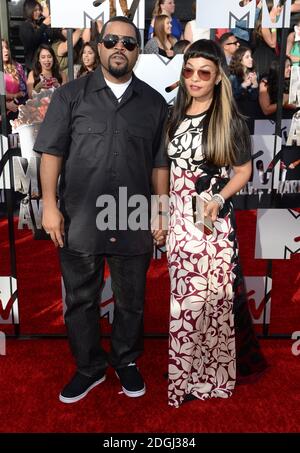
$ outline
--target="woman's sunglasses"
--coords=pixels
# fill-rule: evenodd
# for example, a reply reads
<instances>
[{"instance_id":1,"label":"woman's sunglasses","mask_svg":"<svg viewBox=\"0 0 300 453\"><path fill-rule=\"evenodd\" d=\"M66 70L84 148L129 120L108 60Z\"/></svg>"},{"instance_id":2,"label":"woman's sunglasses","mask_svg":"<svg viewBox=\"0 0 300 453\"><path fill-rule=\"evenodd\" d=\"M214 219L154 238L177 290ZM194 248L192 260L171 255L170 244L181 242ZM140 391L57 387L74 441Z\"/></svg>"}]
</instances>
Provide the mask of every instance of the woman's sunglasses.
<instances>
[{"instance_id":1,"label":"woman's sunglasses","mask_svg":"<svg viewBox=\"0 0 300 453\"><path fill-rule=\"evenodd\" d=\"M127 51L133 51L138 46L137 41L134 37L128 36L120 36L112 34L107 34L101 41L104 45L106 49L111 49L116 46L116 45L120 40Z\"/></svg>"},{"instance_id":2,"label":"woman's sunglasses","mask_svg":"<svg viewBox=\"0 0 300 453\"><path fill-rule=\"evenodd\" d=\"M191 68L183 67L182 72L183 77L186 79L188 79L192 77L195 72L197 72L198 77L202 80L204 81L208 81L210 80L213 73L213 72L206 70L198 69L200 70L195 70Z\"/></svg>"}]
</instances>

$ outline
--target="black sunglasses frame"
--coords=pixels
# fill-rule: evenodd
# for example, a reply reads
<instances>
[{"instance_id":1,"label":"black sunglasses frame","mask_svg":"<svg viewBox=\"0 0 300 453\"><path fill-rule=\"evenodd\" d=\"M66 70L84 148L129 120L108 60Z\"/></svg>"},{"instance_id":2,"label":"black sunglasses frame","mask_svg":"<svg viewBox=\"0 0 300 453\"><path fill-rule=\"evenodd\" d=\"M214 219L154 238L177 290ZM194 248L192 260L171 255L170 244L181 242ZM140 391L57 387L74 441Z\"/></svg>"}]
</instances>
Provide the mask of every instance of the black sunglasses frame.
<instances>
[{"instance_id":1,"label":"black sunglasses frame","mask_svg":"<svg viewBox=\"0 0 300 453\"><path fill-rule=\"evenodd\" d=\"M235 42L225 43L226 46L230 45L234 45L238 46L239 45L239 41L233 41Z\"/></svg>"},{"instance_id":2,"label":"black sunglasses frame","mask_svg":"<svg viewBox=\"0 0 300 453\"><path fill-rule=\"evenodd\" d=\"M106 49L111 49L117 45L117 43L121 41L126 50L130 51L130 52L135 50L138 46L137 39L131 36L120 36L113 34L106 34L108 35L104 36L100 42L104 45Z\"/></svg>"}]
</instances>

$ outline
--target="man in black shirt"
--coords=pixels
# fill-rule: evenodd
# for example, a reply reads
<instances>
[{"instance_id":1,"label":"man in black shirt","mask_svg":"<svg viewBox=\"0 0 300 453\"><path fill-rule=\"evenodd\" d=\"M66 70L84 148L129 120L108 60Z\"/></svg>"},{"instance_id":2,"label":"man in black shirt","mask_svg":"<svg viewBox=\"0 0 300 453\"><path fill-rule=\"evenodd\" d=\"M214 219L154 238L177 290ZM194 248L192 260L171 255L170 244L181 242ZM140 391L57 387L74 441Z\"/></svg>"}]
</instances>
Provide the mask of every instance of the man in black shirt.
<instances>
[{"instance_id":1,"label":"man in black shirt","mask_svg":"<svg viewBox=\"0 0 300 453\"><path fill-rule=\"evenodd\" d=\"M164 232L160 227L155 230L152 237L149 227L150 199L152 190L157 194L167 194L169 177L167 160L164 147L164 127L167 115L167 106L162 96L146 84L135 77L132 71L139 55L140 37L138 29L127 18L115 17L104 25L99 47L101 65L95 72L59 88L54 94L45 119L40 129L34 149L42 153L41 168L41 178L43 195L43 225L55 244L60 247L60 258L63 278L66 289L66 309L65 319L71 348L77 364L77 372L60 394L60 401L70 404L81 399L94 387L105 380L105 372L109 362L115 369L124 393L131 397L142 396L145 392L144 381L135 363L143 348L143 310L146 275L152 254L153 240L161 244L164 240ZM111 341L111 352L108 359L100 344L99 317L99 295L103 280L105 257L110 268L115 304ZM147 217L146 228L136 226L135 209L140 202L140 217ZM60 174L60 204L58 209L56 201L56 185Z\"/></svg>"}]
</instances>

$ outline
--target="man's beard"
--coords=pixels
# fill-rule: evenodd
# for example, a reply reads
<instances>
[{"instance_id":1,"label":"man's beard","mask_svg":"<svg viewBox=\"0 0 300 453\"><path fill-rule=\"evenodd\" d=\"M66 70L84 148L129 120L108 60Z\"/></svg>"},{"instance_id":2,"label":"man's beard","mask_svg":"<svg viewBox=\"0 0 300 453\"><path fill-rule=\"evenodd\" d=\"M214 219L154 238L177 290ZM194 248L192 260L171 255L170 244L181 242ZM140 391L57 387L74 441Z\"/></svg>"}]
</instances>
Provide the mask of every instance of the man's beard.
<instances>
[{"instance_id":1,"label":"man's beard","mask_svg":"<svg viewBox=\"0 0 300 453\"><path fill-rule=\"evenodd\" d=\"M116 65L118 66L113 67L110 60L109 59L108 69L109 73L116 78L120 78L127 74L129 72L128 65L128 61L126 57L124 57L126 60L126 64L121 66ZM116 55L115 53L113 56Z\"/></svg>"},{"instance_id":2,"label":"man's beard","mask_svg":"<svg viewBox=\"0 0 300 453\"><path fill-rule=\"evenodd\" d=\"M116 78L120 78L127 74L129 72L128 67L128 61L125 66L119 67L112 67L112 66L110 63L108 69L110 74Z\"/></svg>"}]
</instances>

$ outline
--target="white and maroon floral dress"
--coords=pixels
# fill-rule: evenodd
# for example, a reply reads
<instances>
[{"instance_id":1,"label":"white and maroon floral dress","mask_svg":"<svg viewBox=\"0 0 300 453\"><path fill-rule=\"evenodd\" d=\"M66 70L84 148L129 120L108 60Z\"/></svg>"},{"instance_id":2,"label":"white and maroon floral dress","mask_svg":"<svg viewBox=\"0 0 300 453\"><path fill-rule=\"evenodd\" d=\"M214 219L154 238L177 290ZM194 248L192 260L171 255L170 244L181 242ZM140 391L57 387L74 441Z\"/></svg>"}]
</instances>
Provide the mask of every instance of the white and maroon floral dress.
<instances>
[{"instance_id":1,"label":"white and maroon floral dress","mask_svg":"<svg viewBox=\"0 0 300 453\"><path fill-rule=\"evenodd\" d=\"M228 168L208 167L204 162L201 145L204 114L196 116L186 116L168 147L168 154L171 161L170 218L167 249L171 286L171 300L169 350L169 376L168 399L169 405L177 407L187 398L194 397L202 400L213 397L227 398L232 394L236 379L236 360L233 303L233 295L234 269L237 252L231 201L226 203L214 225L213 234L207 235L194 226L191 197L196 194L195 183L202 198L208 202L213 193L221 191L220 180L224 187L228 179Z\"/></svg>"}]
</instances>

